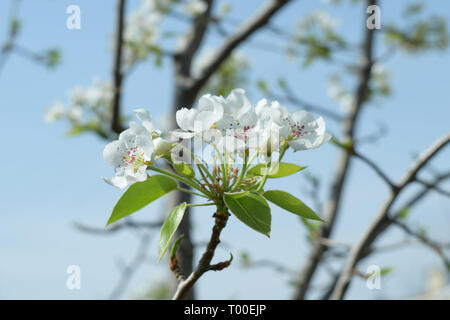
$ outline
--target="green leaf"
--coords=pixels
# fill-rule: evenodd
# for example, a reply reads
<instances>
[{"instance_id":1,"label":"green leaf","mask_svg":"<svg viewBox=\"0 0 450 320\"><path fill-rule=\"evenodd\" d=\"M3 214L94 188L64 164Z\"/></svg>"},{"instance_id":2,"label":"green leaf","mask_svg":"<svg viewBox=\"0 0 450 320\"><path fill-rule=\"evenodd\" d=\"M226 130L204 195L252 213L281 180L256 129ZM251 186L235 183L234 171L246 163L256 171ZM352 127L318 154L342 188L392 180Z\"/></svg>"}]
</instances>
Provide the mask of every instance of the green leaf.
<instances>
[{"instance_id":1,"label":"green leaf","mask_svg":"<svg viewBox=\"0 0 450 320\"><path fill-rule=\"evenodd\" d=\"M155 200L161 197L171 191L177 189L178 185L173 179L163 175L154 175L142 182L137 182L131 185L124 193L116 204L108 221L107 224L108 225L133 213L139 210Z\"/></svg>"},{"instance_id":2,"label":"green leaf","mask_svg":"<svg viewBox=\"0 0 450 320\"><path fill-rule=\"evenodd\" d=\"M176 254L179 248L184 237L184 234L179 237L178 238L172 246L170 253L170 257L175 258L176 258Z\"/></svg>"},{"instance_id":3,"label":"green leaf","mask_svg":"<svg viewBox=\"0 0 450 320\"><path fill-rule=\"evenodd\" d=\"M305 218L323 221L320 217L316 215L316 213L301 201L297 198L286 192L278 190L270 190L263 193L264 197L276 205L286 210Z\"/></svg>"},{"instance_id":4,"label":"green leaf","mask_svg":"<svg viewBox=\"0 0 450 320\"><path fill-rule=\"evenodd\" d=\"M165 254L170 244L170 242L180 223L187 207L187 203L183 202L177 206L170 212L163 225L161 229L160 238L158 249L158 258L157 263L161 260Z\"/></svg>"},{"instance_id":5,"label":"green leaf","mask_svg":"<svg viewBox=\"0 0 450 320\"><path fill-rule=\"evenodd\" d=\"M380 275L383 276L385 276L393 272L394 270L394 268L392 267L385 267L387 268L382 268L380 271Z\"/></svg>"},{"instance_id":6,"label":"green leaf","mask_svg":"<svg viewBox=\"0 0 450 320\"><path fill-rule=\"evenodd\" d=\"M266 200L258 194L254 192L245 192L247 193L229 194L224 194L224 200L226 205L236 217L249 227L269 237L270 237L270 233L271 217L270 208Z\"/></svg>"},{"instance_id":7,"label":"green leaf","mask_svg":"<svg viewBox=\"0 0 450 320\"><path fill-rule=\"evenodd\" d=\"M58 49L49 49L46 53L46 63L47 67L52 68L56 67L59 63L61 58L61 55Z\"/></svg>"},{"instance_id":8,"label":"green leaf","mask_svg":"<svg viewBox=\"0 0 450 320\"><path fill-rule=\"evenodd\" d=\"M352 140L340 141L339 141L333 137L332 136L331 141L332 143L339 147L346 149L352 148L353 146L353 142Z\"/></svg>"},{"instance_id":9,"label":"green leaf","mask_svg":"<svg viewBox=\"0 0 450 320\"><path fill-rule=\"evenodd\" d=\"M183 162L181 162L177 164L174 163L173 166L176 172L184 176L189 177L193 177L195 173L194 172L194 171L190 166Z\"/></svg>"},{"instance_id":10,"label":"green leaf","mask_svg":"<svg viewBox=\"0 0 450 320\"><path fill-rule=\"evenodd\" d=\"M281 162L277 166L269 167L269 173L268 178L279 178L288 176L293 174L306 168L295 164L285 163ZM254 176L264 176L267 170L265 164L258 164L250 168L247 172L247 176L251 177Z\"/></svg>"},{"instance_id":11,"label":"green leaf","mask_svg":"<svg viewBox=\"0 0 450 320\"><path fill-rule=\"evenodd\" d=\"M300 217L300 220L302 223L308 230L310 234L310 235L318 231L319 227L320 227L320 223L316 221L311 221L303 217Z\"/></svg>"},{"instance_id":12,"label":"green leaf","mask_svg":"<svg viewBox=\"0 0 450 320\"><path fill-rule=\"evenodd\" d=\"M258 80L256 84L259 89L264 93L267 93L269 91L267 83L263 80Z\"/></svg>"},{"instance_id":13,"label":"green leaf","mask_svg":"<svg viewBox=\"0 0 450 320\"><path fill-rule=\"evenodd\" d=\"M397 214L398 218L402 219L406 219L408 217L409 213L409 209L410 208L406 207L402 209L401 209L399 213Z\"/></svg>"},{"instance_id":14,"label":"green leaf","mask_svg":"<svg viewBox=\"0 0 450 320\"><path fill-rule=\"evenodd\" d=\"M241 191L239 192L235 192L229 193L231 192L225 192L224 194L235 199L248 195L249 191Z\"/></svg>"}]
</instances>

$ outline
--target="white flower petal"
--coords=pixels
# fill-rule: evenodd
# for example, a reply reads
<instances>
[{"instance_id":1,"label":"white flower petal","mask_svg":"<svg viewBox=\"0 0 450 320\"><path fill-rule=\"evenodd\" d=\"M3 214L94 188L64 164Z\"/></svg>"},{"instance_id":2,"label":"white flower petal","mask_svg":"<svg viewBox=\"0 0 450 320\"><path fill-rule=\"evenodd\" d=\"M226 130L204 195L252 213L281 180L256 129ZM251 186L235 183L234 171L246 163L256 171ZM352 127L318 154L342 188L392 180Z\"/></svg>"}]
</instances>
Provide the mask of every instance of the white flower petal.
<instances>
[{"instance_id":1,"label":"white flower petal","mask_svg":"<svg viewBox=\"0 0 450 320\"><path fill-rule=\"evenodd\" d=\"M193 131L194 129L194 124L198 111L197 109L193 109L181 108L183 109L177 111L176 114L176 121L179 127L184 130L189 131Z\"/></svg>"},{"instance_id":2,"label":"white flower petal","mask_svg":"<svg viewBox=\"0 0 450 320\"><path fill-rule=\"evenodd\" d=\"M137 118L142 122L142 126L149 132L152 133L153 131L153 125L151 116L147 110L143 109L135 109L134 112Z\"/></svg>"},{"instance_id":3,"label":"white flower petal","mask_svg":"<svg viewBox=\"0 0 450 320\"><path fill-rule=\"evenodd\" d=\"M126 147L124 143L119 141L120 140L115 140L106 145L103 151L103 156L106 162L112 166L114 167L118 167L122 162L122 157L123 155L126 151Z\"/></svg>"},{"instance_id":4,"label":"white flower petal","mask_svg":"<svg viewBox=\"0 0 450 320\"><path fill-rule=\"evenodd\" d=\"M237 89L233 89L227 97L225 101L226 105L224 108L226 113L232 114L238 117L249 110L251 108L251 104L246 96L245 91L245 90L238 88Z\"/></svg>"},{"instance_id":5,"label":"white flower petal","mask_svg":"<svg viewBox=\"0 0 450 320\"><path fill-rule=\"evenodd\" d=\"M155 156L158 158L162 157L169 154L172 148L172 144L168 141L159 137L153 140L154 150Z\"/></svg>"},{"instance_id":6,"label":"white flower petal","mask_svg":"<svg viewBox=\"0 0 450 320\"><path fill-rule=\"evenodd\" d=\"M116 176L112 178L108 178L102 177L105 182L111 185L121 189L125 188L129 183L128 179L124 176Z\"/></svg>"},{"instance_id":7,"label":"white flower petal","mask_svg":"<svg viewBox=\"0 0 450 320\"><path fill-rule=\"evenodd\" d=\"M292 120L293 120L299 124L306 124L310 122L315 121L314 116L310 113L306 111L302 110L295 112L292 115Z\"/></svg>"}]
</instances>

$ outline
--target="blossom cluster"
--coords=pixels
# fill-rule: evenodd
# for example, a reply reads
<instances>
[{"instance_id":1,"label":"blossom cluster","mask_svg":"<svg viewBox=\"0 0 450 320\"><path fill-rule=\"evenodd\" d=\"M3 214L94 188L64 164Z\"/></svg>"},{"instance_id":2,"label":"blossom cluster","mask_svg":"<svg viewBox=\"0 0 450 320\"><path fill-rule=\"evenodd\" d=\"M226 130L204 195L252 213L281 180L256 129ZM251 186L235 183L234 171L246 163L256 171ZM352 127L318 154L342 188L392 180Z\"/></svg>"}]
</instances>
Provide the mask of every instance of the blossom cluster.
<instances>
[{"instance_id":1,"label":"blossom cluster","mask_svg":"<svg viewBox=\"0 0 450 320\"><path fill-rule=\"evenodd\" d=\"M110 107L112 103L114 91L112 84L108 82L104 82L97 78L95 78L91 84L86 86L76 86L68 90L68 105L66 106L60 101L55 102L54 104L45 110L44 119L47 122L53 122L58 119L65 118L75 124L82 124L99 117L101 118L95 121L109 119ZM96 114L96 118L92 116Z\"/></svg>"},{"instance_id":2,"label":"blossom cluster","mask_svg":"<svg viewBox=\"0 0 450 320\"><path fill-rule=\"evenodd\" d=\"M274 154L278 155L277 162L281 159L287 149L291 148L295 151L317 148L332 138L326 131L324 118L315 119L313 115L302 110L291 113L276 101L261 100L254 104L250 102L243 89L233 89L227 97L208 94L201 96L195 108L181 108L176 114L176 121L179 128L171 132L170 138L162 139L160 131L154 129L150 114L141 108L134 111L139 123L132 121L129 128L120 134L119 139L108 144L102 153L106 161L115 168L116 176L110 179L105 178L106 182L120 188L137 181L147 180L147 167L153 164L156 159L164 158L173 164L182 162L189 164L191 159L196 163L211 163L215 165L217 161L228 166L243 163L247 166L256 159L267 164L272 161ZM213 150L214 155L209 160L205 155L205 150ZM195 146L200 146L202 150L196 150Z\"/></svg>"}]
</instances>

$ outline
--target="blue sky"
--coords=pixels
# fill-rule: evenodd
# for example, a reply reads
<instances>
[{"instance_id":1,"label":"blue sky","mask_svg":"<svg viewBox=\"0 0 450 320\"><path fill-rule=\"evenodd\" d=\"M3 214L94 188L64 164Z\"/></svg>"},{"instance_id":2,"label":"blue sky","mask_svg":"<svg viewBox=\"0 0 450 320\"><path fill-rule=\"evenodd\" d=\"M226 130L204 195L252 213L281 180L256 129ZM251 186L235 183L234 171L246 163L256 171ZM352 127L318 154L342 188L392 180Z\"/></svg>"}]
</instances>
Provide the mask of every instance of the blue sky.
<instances>
[{"instance_id":1,"label":"blue sky","mask_svg":"<svg viewBox=\"0 0 450 320\"><path fill-rule=\"evenodd\" d=\"M60 0L23 1L20 17L24 26L18 42L37 51L57 46L63 54L62 65L52 72L18 56L12 56L0 76L0 103L3 121L0 129L4 142L2 156L3 182L0 186L0 251L2 255L0 266L0 298L34 298L91 299L107 297L118 279L117 259L131 260L139 242L134 235L126 232L105 237L82 234L73 227L73 222L78 221L95 226L103 226L121 192L105 184L100 177L112 175L112 169L103 161L102 152L105 142L92 135L83 135L70 139L64 136L67 127L66 123L46 124L42 121L43 110L56 100L66 100L66 90L77 85L88 85L96 75L105 80L110 78L112 62L110 51L114 17L114 1ZM386 64L392 75L393 96L367 108L361 120L361 134L376 131L378 121L388 124L389 133L375 144L363 146L364 153L372 158L394 179L398 179L412 161L411 154L422 150L449 130L450 51L411 56L399 54ZM244 249L256 259L275 258L293 269L299 268L308 252L304 231L297 218L274 207L271 239L267 239L231 218L222 238L231 248L218 251L217 260L226 257L230 249L236 255ZM362 271L368 264L395 267L394 273L383 279L382 290L369 291L362 280L355 279L349 298L402 297L421 292L426 274L433 268L441 268L440 259L419 244L404 250L375 256L360 265ZM207 274L199 283L199 298L289 298L292 292L287 277L266 269L245 270L237 263L224 272ZM274 83L279 76L286 77L302 98L333 108L338 108L326 95L326 77L332 70L326 64L318 63L306 70L299 67L300 62L288 63L286 57L258 50L250 45L239 49L251 59L252 69L250 77L255 79L264 78ZM387 194L387 187L363 164L355 160L350 182L345 192L342 212L335 235L341 241L353 242L359 237ZM166 60L162 68L157 69L150 62L142 64L126 81L123 105L126 113L137 107L147 108L156 119L170 105L172 73L170 62ZM328 7L317 1L296 1L278 16L275 24L290 29L298 17L318 8L326 9L341 21L340 32L355 40L360 38L361 7ZM449 202L441 196L433 194L412 211L411 223L427 227L430 236L449 242ZM333 168L337 149L330 144L320 149L288 155L286 161L308 165L310 172L321 177L324 187ZM155 265L157 236L156 232L150 250L151 260L139 270L124 297L130 297L168 276L166 264ZM196 241L204 241L209 235L212 221L206 208L193 212ZM301 186L306 181L296 176L282 181L271 181L269 187L285 188L310 203ZM66 288L66 267L72 264L80 265L82 272L82 290L72 292ZM80 5L82 13L82 29L74 32L66 28L66 7L72 4ZM243 19L250 15L261 1L231 1L233 17ZM399 16L403 5L409 1L382 1L382 22ZM157 219L164 203L159 200L137 214L143 220ZM447 2L435 0L427 2L429 11L450 17ZM0 1L0 42L4 39L9 1ZM448 169L450 153L445 150L434 162L434 168ZM389 243L403 238L400 232L390 232L380 243ZM263 96L253 87L249 87L250 97L255 102ZM210 34L206 48L221 43L216 35ZM261 32L252 41L266 41L274 37ZM180 29L180 23L168 21L163 25L169 29ZM129 12L139 1L129 0ZM323 188L320 195L325 196L329 189Z\"/></svg>"}]
</instances>

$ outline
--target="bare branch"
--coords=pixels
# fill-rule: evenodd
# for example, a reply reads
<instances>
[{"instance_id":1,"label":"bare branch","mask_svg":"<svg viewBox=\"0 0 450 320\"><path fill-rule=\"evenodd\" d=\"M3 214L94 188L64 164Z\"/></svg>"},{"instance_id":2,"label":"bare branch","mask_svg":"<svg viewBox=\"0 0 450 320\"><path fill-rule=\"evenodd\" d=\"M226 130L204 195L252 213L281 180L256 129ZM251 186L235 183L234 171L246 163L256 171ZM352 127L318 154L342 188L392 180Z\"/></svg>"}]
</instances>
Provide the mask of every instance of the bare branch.
<instances>
[{"instance_id":1,"label":"bare branch","mask_svg":"<svg viewBox=\"0 0 450 320\"><path fill-rule=\"evenodd\" d=\"M211 12L214 1L212 0L204 0L207 9L201 14L195 17L192 21L190 29L184 37L182 44L176 51L174 55L175 65L177 76L182 78L183 81L190 81L191 73L191 66L193 58L202 43L207 30L208 25L210 21Z\"/></svg>"},{"instance_id":2,"label":"bare branch","mask_svg":"<svg viewBox=\"0 0 450 320\"><path fill-rule=\"evenodd\" d=\"M371 72L373 64L373 50L375 29L370 29L366 28L364 19L364 30L362 50L361 58L362 62L358 74L358 83L354 95L355 98L347 117L343 119L342 127L346 140L352 141L362 107L367 98L368 87L371 77ZM331 185L331 193L328 201L325 205L323 214L326 222L321 227L319 231L319 236L325 238L329 238L333 230L339 212L343 190L347 179L351 161L351 153L346 150L342 150L339 156L334 176ZM304 299L312 279L322 258L323 253L327 250L327 247L315 241L311 252L304 266L299 274L299 284L294 295L295 299ZM377 0L368 0L366 5L377 5ZM364 6L364 16L366 6Z\"/></svg>"},{"instance_id":3,"label":"bare branch","mask_svg":"<svg viewBox=\"0 0 450 320\"><path fill-rule=\"evenodd\" d=\"M386 125L382 123L383 124L378 124L378 129L373 133L369 134L365 136L355 138L353 141L355 145L368 144L374 143L378 141L381 138L386 135L387 131L388 131Z\"/></svg>"},{"instance_id":4,"label":"bare branch","mask_svg":"<svg viewBox=\"0 0 450 320\"><path fill-rule=\"evenodd\" d=\"M111 235L123 230L130 229L136 229L147 228L151 229L155 228L159 228L162 226L162 222L136 222L129 220L124 222L116 224L106 229L105 228L88 226L78 222L73 223L76 228L80 231L91 234L96 235Z\"/></svg>"},{"instance_id":5,"label":"bare branch","mask_svg":"<svg viewBox=\"0 0 450 320\"><path fill-rule=\"evenodd\" d=\"M352 155L366 163L369 166L376 172L378 176L382 179L389 185L391 189L396 189L398 188L386 174L382 171L380 167L379 167L371 160L357 151L353 149L352 150Z\"/></svg>"},{"instance_id":6,"label":"bare branch","mask_svg":"<svg viewBox=\"0 0 450 320\"><path fill-rule=\"evenodd\" d=\"M390 219L391 223L399 227L409 235L417 239L437 253L443 260L445 266L450 266L450 260L443 254L443 250L445 245L443 245L429 238L428 237L413 230L406 224L398 219Z\"/></svg>"},{"instance_id":7,"label":"bare branch","mask_svg":"<svg viewBox=\"0 0 450 320\"><path fill-rule=\"evenodd\" d=\"M431 189L444 196L449 197L450 197L450 191L445 190L441 188L437 185L435 183L431 183L427 181L417 178L416 177L414 181L415 181L430 189Z\"/></svg>"},{"instance_id":8,"label":"bare branch","mask_svg":"<svg viewBox=\"0 0 450 320\"><path fill-rule=\"evenodd\" d=\"M297 274L295 270L291 269L275 260L264 259L260 259L260 260L251 261L247 263L246 264L245 266L249 268L268 268L272 269L277 272L285 274L293 275Z\"/></svg>"},{"instance_id":9,"label":"bare branch","mask_svg":"<svg viewBox=\"0 0 450 320\"><path fill-rule=\"evenodd\" d=\"M389 216L392 206L399 195L415 178L419 171L440 151L450 143L450 133L449 133L438 140L423 153L405 174L397 185L398 189L391 191L387 199L369 226L355 246L352 249L342 272L333 293L333 299L342 299L346 292L357 264L361 259L365 251L369 249L373 242L377 239L380 234L384 232L391 223Z\"/></svg>"},{"instance_id":10,"label":"bare branch","mask_svg":"<svg viewBox=\"0 0 450 320\"><path fill-rule=\"evenodd\" d=\"M121 67L122 59L123 38L124 28L124 18L125 4L126 0L117 0L117 10L116 33L114 57L113 75L114 79L114 94L112 107L111 130L118 134L123 131L120 121L120 107L122 86L122 82L123 76Z\"/></svg>"},{"instance_id":11,"label":"bare branch","mask_svg":"<svg viewBox=\"0 0 450 320\"><path fill-rule=\"evenodd\" d=\"M278 100L285 101L301 107L308 111L317 112L335 121L342 121L343 117L339 114L326 108L306 101L300 98L289 88L285 86L284 91L284 96L278 95L271 93L271 96Z\"/></svg>"},{"instance_id":12,"label":"bare branch","mask_svg":"<svg viewBox=\"0 0 450 320\"><path fill-rule=\"evenodd\" d=\"M257 14L242 25L233 35L229 36L221 48L218 50L209 63L202 71L200 76L194 80L195 87L200 88L206 83L211 76L231 54L233 50L248 38L256 31L267 24L272 17L284 6L292 0L269 0L266 4Z\"/></svg>"},{"instance_id":13,"label":"bare branch","mask_svg":"<svg viewBox=\"0 0 450 320\"><path fill-rule=\"evenodd\" d=\"M144 263L147 258L147 253L151 238L151 231L145 233L142 237L138 248L136 253L134 257L129 264L125 266L125 267L122 271L120 278L118 282L110 294L108 298L113 300L118 299L122 296L129 284L132 277L143 262Z\"/></svg>"}]
</instances>

